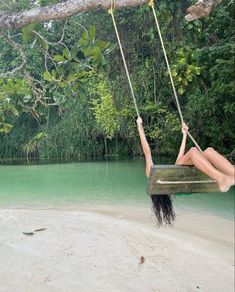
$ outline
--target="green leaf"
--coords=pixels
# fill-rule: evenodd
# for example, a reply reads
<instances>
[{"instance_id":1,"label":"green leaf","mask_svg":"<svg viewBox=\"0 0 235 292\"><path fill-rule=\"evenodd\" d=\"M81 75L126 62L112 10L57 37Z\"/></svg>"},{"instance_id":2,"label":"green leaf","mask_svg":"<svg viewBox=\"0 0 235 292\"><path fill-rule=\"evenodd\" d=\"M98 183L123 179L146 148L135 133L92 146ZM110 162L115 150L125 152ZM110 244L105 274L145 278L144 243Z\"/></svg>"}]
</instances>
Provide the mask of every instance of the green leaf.
<instances>
[{"instance_id":1,"label":"green leaf","mask_svg":"<svg viewBox=\"0 0 235 292\"><path fill-rule=\"evenodd\" d=\"M61 62L65 61L65 60L64 56L60 55L54 55L53 58L53 60L57 62Z\"/></svg>"},{"instance_id":2,"label":"green leaf","mask_svg":"<svg viewBox=\"0 0 235 292\"><path fill-rule=\"evenodd\" d=\"M34 35L33 34L27 27L26 27L22 29L22 30L23 35L22 33L23 40L24 42L28 42L32 40Z\"/></svg>"},{"instance_id":3,"label":"green leaf","mask_svg":"<svg viewBox=\"0 0 235 292\"><path fill-rule=\"evenodd\" d=\"M11 124L7 123L0 123L0 132L5 133L9 133L13 127Z\"/></svg>"},{"instance_id":4,"label":"green leaf","mask_svg":"<svg viewBox=\"0 0 235 292\"><path fill-rule=\"evenodd\" d=\"M85 39L81 38L79 41L79 42L82 47L86 47L88 45L88 41Z\"/></svg>"},{"instance_id":5,"label":"green leaf","mask_svg":"<svg viewBox=\"0 0 235 292\"><path fill-rule=\"evenodd\" d=\"M35 140L38 140L46 136L45 132L43 131L38 133L34 136Z\"/></svg>"},{"instance_id":6,"label":"green leaf","mask_svg":"<svg viewBox=\"0 0 235 292\"><path fill-rule=\"evenodd\" d=\"M76 58L77 54L79 50L79 47L78 46L74 46L71 50L71 59Z\"/></svg>"},{"instance_id":7,"label":"green leaf","mask_svg":"<svg viewBox=\"0 0 235 292\"><path fill-rule=\"evenodd\" d=\"M82 51L86 57L93 55L92 54L92 50L88 48L83 49Z\"/></svg>"},{"instance_id":8,"label":"green leaf","mask_svg":"<svg viewBox=\"0 0 235 292\"><path fill-rule=\"evenodd\" d=\"M104 49L108 48L111 44L109 42L105 42L105 41L100 40L96 42L95 41L95 45L101 48L102 49Z\"/></svg>"},{"instance_id":9,"label":"green leaf","mask_svg":"<svg viewBox=\"0 0 235 292\"><path fill-rule=\"evenodd\" d=\"M89 43L89 37L87 32L84 32L82 35L82 36L79 41L79 44L83 47L87 47Z\"/></svg>"},{"instance_id":10,"label":"green leaf","mask_svg":"<svg viewBox=\"0 0 235 292\"><path fill-rule=\"evenodd\" d=\"M59 81L59 87L61 88L65 88L67 84L67 83L61 81L60 83Z\"/></svg>"},{"instance_id":11,"label":"green leaf","mask_svg":"<svg viewBox=\"0 0 235 292\"><path fill-rule=\"evenodd\" d=\"M56 79L57 75L56 70L52 70L51 74L54 79Z\"/></svg>"},{"instance_id":12,"label":"green leaf","mask_svg":"<svg viewBox=\"0 0 235 292\"><path fill-rule=\"evenodd\" d=\"M49 71L45 71L43 74L44 79L48 81L52 81L53 79L53 78L50 72Z\"/></svg>"},{"instance_id":13,"label":"green leaf","mask_svg":"<svg viewBox=\"0 0 235 292\"><path fill-rule=\"evenodd\" d=\"M77 74L75 73L73 74L69 74L69 75L67 79L68 82L73 82L78 79Z\"/></svg>"},{"instance_id":14,"label":"green leaf","mask_svg":"<svg viewBox=\"0 0 235 292\"><path fill-rule=\"evenodd\" d=\"M13 106L11 106L11 111L14 116L18 117L19 115L19 113L17 109Z\"/></svg>"},{"instance_id":15,"label":"green leaf","mask_svg":"<svg viewBox=\"0 0 235 292\"><path fill-rule=\"evenodd\" d=\"M70 60L70 52L66 47L63 51L63 56L68 60Z\"/></svg>"},{"instance_id":16,"label":"green leaf","mask_svg":"<svg viewBox=\"0 0 235 292\"><path fill-rule=\"evenodd\" d=\"M107 54L111 53L112 51L116 49L117 45L118 44L112 44L106 49L105 49L104 53Z\"/></svg>"},{"instance_id":17,"label":"green leaf","mask_svg":"<svg viewBox=\"0 0 235 292\"><path fill-rule=\"evenodd\" d=\"M95 26L90 26L88 30L90 39L92 40L90 41L94 41L96 32L96 30Z\"/></svg>"},{"instance_id":18,"label":"green leaf","mask_svg":"<svg viewBox=\"0 0 235 292\"><path fill-rule=\"evenodd\" d=\"M31 24L27 26L22 29L23 36L23 40L26 42L31 41L35 36L35 34L30 30L38 31L41 27L42 26L38 23L33 23L35 24Z\"/></svg>"},{"instance_id":19,"label":"green leaf","mask_svg":"<svg viewBox=\"0 0 235 292\"><path fill-rule=\"evenodd\" d=\"M100 48L101 47L95 47L91 50L91 54L90 55L92 56L93 60L97 60L101 58L102 52Z\"/></svg>"}]
</instances>

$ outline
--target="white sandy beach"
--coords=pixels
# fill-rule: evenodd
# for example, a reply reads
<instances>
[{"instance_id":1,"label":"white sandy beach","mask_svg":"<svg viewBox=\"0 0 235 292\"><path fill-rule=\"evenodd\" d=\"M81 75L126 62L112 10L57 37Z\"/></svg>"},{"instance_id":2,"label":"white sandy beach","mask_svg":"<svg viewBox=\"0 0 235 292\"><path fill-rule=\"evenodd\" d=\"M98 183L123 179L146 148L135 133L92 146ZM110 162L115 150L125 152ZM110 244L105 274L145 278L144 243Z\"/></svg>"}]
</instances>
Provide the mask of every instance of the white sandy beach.
<instances>
[{"instance_id":1,"label":"white sandy beach","mask_svg":"<svg viewBox=\"0 0 235 292\"><path fill-rule=\"evenodd\" d=\"M156 229L150 208L143 208L120 206L103 206L92 209L85 208L38 210L16 209L0 209L0 292L7 292L136 292L148 292L152 291L171 292L189 292L193 291L214 292L234 292L234 256L233 252L234 236L233 221L215 216L177 210L177 219L174 228ZM46 230L37 232L32 235L25 235L21 232L30 232L39 228L46 228Z\"/></svg>"}]
</instances>

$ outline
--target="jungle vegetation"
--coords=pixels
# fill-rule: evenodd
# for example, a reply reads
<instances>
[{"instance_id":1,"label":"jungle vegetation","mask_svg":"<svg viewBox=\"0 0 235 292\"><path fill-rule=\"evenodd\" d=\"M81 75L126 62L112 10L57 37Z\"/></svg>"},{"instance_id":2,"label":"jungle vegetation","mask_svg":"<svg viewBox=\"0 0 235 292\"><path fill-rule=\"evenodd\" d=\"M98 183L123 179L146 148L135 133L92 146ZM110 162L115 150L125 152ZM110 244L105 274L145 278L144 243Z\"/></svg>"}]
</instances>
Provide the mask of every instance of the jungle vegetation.
<instances>
[{"instance_id":1,"label":"jungle vegetation","mask_svg":"<svg viewBox=\"0 0 235 292\"><path fill-rule=\"evenodd\" d=\"M135 123L136 115L110 16L105 11L97 10L69 18L65 20L36 24L8 32L8 37L0 35L0 158L30 157L37 156L44 158L70 158L75 159L105 156L131 156L140 155L141 151ZM234 118L235 110L234 87L234 0L225 0L210 16L187 23L184 18L186 9L193 1L161 0L156 7L166 48L185 119L201 148L212 146L233 161L235 154L235 126ZM174 100L167 70L151 10L147 5L141 7L120 9L116 13L116 19L141 115L144 121L144 127L154 155L176 155L181 140L180 121ZM23 10L33 4L28 0L10 1L13 9ZM44 5L50 1L41 0L39 4ZM0 3L0 10L5 7Z\"/></svg>"}]
</instances>

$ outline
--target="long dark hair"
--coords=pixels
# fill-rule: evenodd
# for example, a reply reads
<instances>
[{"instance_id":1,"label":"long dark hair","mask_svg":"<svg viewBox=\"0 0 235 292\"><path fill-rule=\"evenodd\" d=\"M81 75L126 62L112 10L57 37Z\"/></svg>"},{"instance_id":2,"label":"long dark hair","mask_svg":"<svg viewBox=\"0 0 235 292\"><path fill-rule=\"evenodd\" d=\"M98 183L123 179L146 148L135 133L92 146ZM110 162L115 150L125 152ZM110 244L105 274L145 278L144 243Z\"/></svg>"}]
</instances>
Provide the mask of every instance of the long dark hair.
<instances>
[{"instance_id":1,"label":"long dark hair","mask_svg":"<svg viewBox=\"0 0 235 292\"><path fill-rule=\"evenodd\" d=\"M153 211L156 217L157 221L157 226L160 227L164 225L166 226L170 226L173 225L175 217L175 213L173 209L172 199L172 195L151 195L151 199L153 204Z\"/></svg>"}]
</instances>

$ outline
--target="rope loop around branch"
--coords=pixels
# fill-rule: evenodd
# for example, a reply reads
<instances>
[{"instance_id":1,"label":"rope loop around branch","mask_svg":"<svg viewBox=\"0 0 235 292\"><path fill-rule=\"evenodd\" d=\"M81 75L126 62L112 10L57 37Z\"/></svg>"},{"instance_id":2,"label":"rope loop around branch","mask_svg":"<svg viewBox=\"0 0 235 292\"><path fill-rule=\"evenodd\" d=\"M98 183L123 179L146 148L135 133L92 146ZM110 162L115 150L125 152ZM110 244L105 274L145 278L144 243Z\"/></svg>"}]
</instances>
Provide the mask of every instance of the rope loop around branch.
<instances>
[{"instance_id":1,"label":"rope loop around branch","mask_svg":"<svg viewBox=\"0 0 235 292\"><path fill-rule=\"evenodd\" d=\"M115 9L115 0L110 0L110 9L108 11L109 14L112 15Z\"/></svg>"},{"instance_id":2,"label":"rope loop around branch","mask_svg":"<svg viewBox=\"0 0 235 292\"><path fill-rule=\"evenodd\" d=\"M148 4L150 7L154 7L154 0L150 0Z\"/></svg>"}]
</instances>

